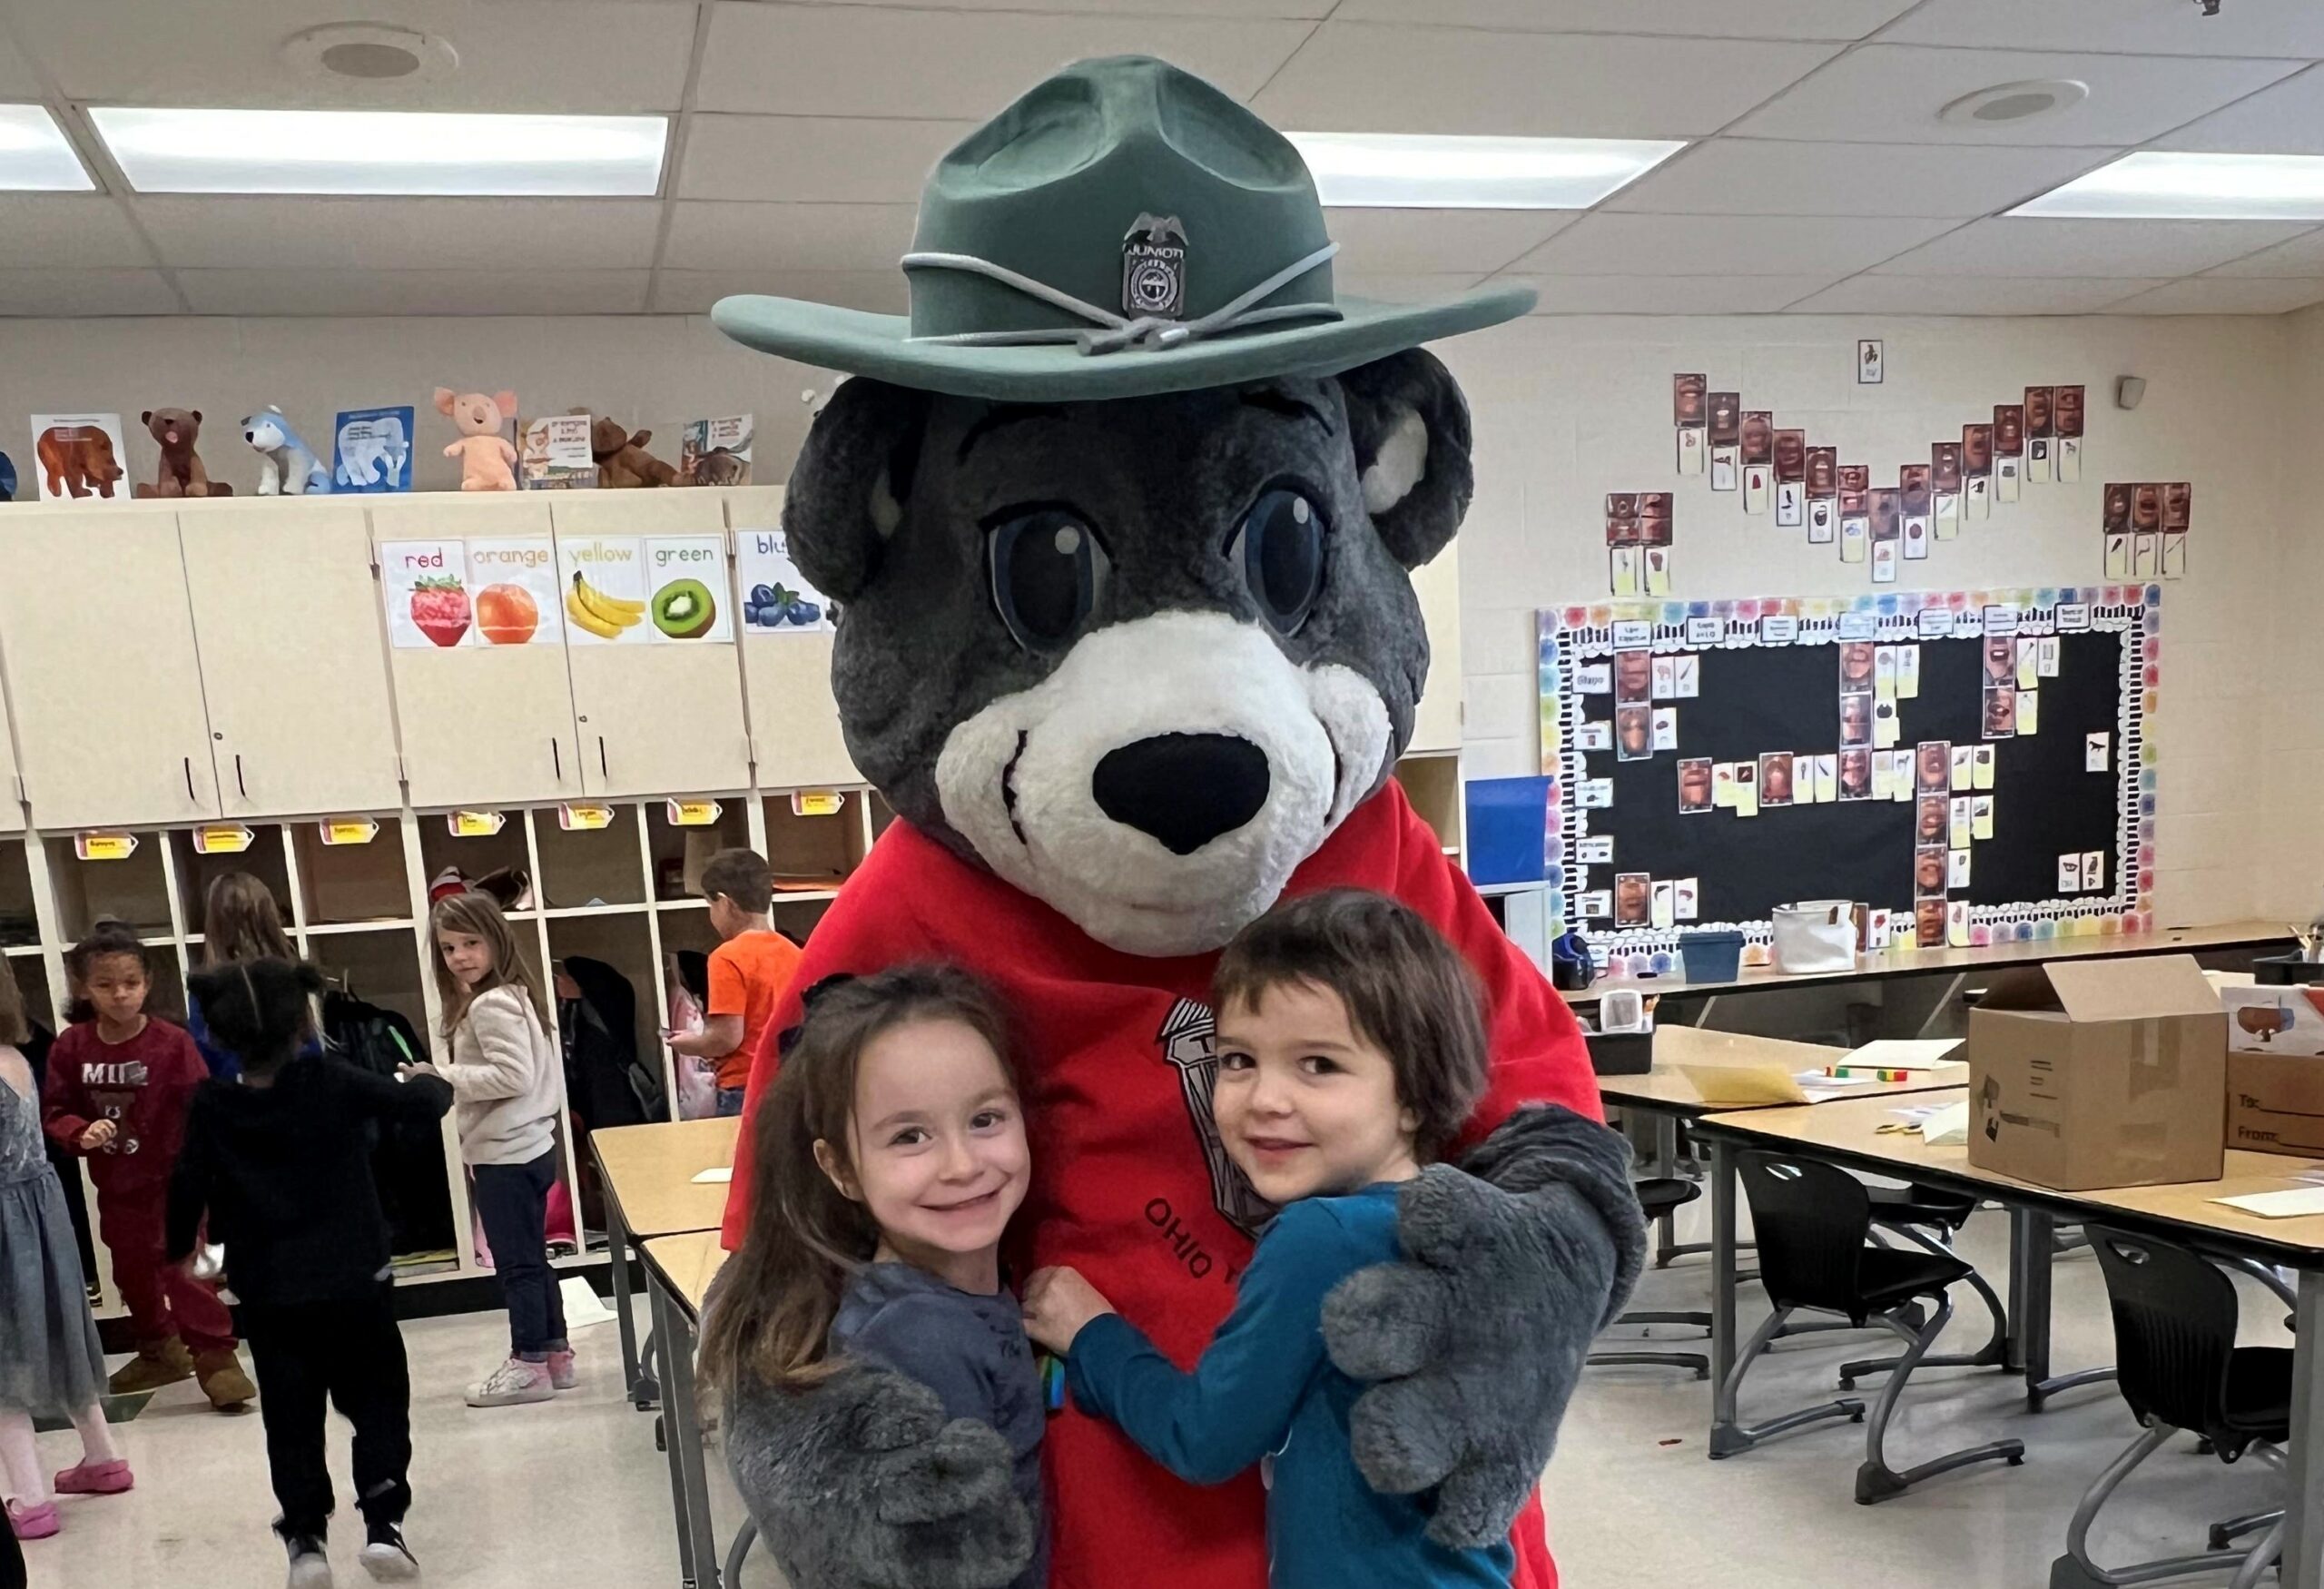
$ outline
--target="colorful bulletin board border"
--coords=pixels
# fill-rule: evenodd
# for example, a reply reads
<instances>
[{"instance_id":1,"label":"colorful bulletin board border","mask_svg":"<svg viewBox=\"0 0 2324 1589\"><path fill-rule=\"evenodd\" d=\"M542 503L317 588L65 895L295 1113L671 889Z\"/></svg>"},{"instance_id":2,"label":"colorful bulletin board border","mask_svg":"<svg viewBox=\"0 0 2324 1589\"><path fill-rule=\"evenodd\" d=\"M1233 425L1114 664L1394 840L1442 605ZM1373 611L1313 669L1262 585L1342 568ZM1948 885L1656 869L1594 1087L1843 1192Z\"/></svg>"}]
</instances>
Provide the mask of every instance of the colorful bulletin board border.
<instances>
[{"instance_id":1,"label":"colorful bulletin board border","mask_svg":"<svg viewBox=\"0 0 2324 1589\"><path fill-rule=\"evenodd\" d=\"M2010 633L2031 636L2109 630L2122 637L2115 762L2118 865L2106 893L1972 906L1969 941L1974 945L2149 931L2155 874L2156 748L2145 727L2159 701L2161 589L2155 583L2086 587L1872 593L1857 596L1616 602L1541 609L1537 616L1541 770L1551 778L1546 876L1565 923L1581 922L1580 846L1590 835L1592 813L1575 796L1587 773L1576 732L1586 719L1584 697L1569 685L1571 669L1641 647L1660 654L1706 653L1769 646L1836 646L1844 640L1896 644ZM1747 963L1766 963L1770 923L1701 921L1670 928L1590 926L1590 945L1610 976L1675 971L1683 932L1728 928L1745 934ZM1908 951L1914 941L1908 931L1892 939L1890 948Z\"/></svg>"}]
</instances>

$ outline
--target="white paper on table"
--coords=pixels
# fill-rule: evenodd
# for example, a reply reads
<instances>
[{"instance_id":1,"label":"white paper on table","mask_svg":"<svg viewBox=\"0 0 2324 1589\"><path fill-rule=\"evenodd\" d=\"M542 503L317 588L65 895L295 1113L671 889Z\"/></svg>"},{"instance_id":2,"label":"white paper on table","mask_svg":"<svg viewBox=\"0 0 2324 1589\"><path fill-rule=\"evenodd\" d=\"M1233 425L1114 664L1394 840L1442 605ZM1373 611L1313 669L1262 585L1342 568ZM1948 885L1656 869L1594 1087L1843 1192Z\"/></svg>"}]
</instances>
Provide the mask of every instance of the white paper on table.
<instances>
[{"instance_id":1,"label":"white paper on table","mask_svg":"<svg viewBox=\"0 0 2324 1589\"><path fill-rule=\"evenodd\" d=\"M2283 1190L2213 1199L2210 1201L2270 1219L2280 1219L2324 1214L2324 1186L2310 1185Z\"/></svg>"},{"instance_id":2,"label":"white paper on table","mask_svg":"<svg viewBox=\"0 0 2324 1589\"><path fill-rule=\"evenodd\" d=\"M1966 1145L1968 1127L1968 1102L1965 1100L1930 1110L1921 1120L1921 1134L1925 1145L1933 1147Z\"/></svg>"},{"instance_id":3,"label":"white paper on table","mask_svg":"<svg viewBox=\"0 0 2324 1589\"><path fill-rule=\"evenodd\" d=\"M707 1169L699 1172L691 1178L692 1184L731 1184L733 1171L730 1166Z\"/></svg>"},{"instance_id":4,"label":"white paper on table","mask_svg":"<svg viewBox=\"0 0 2324 1589\"><path fill-rule=\"evenodd\" d=\"M1960 1046L1962 1039L1945 1040L1877 1040L1849 1051L1844 1065L1892 1070L1927 1071L1945 1061Z\"/></svg>"}]
</instances>

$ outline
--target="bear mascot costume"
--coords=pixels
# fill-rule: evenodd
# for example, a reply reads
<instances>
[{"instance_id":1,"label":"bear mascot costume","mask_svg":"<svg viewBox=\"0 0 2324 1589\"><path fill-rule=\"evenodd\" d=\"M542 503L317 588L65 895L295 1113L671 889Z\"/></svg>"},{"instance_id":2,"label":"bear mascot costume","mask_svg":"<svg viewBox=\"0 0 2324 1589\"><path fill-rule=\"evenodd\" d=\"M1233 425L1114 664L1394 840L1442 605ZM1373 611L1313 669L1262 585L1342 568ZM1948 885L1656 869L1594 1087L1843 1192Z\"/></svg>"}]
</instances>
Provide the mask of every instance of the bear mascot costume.
<instances>
[{"instance_id":1,"label":"bear mascot costume","mask_svg":"<svg viewBox=\"0 0 2324 1589\"><path fill-rule=\"evenodd\" d=\"M762 296L720 301L715 323L750 347L851 373L813 424L790 481L783 522L800 569L839 607L832 682L851 755L899 814L817 927L752 1073L724 1240L740 1245L752 1197L752 1121L811 990L825 979L912 962L951 961L988 979L1019 1022L1034 1177L1005 1250L1014 1272L1072 1264L1183 1367L1206 1344L1272 1212L1241 1179L1213 1126L1210 977L1221 945L1282 897L1348 885L1393 894L1433 923L1471 963L1487 1002L1492 1084L1462 1141L1400 1195L1401 1261L1354 1275L1328 1300L1325 1340L1339 1367L1368 1385L1350 1424L1357 1462L1376 1490L1428 1496L1433 1537L1461 1547L1516 1536L1519 1585L1555 1583L1534 1492L1588 1347L1635 1281L1645 1230L1573 1017L1507 938L1390 776L1425 680L1429 651L1409 573L1448 544L1471 497L1470 423L1456 383L1418 343L1521 315L1531 294L1504 288L1426 306L1335 299L1324 210L1297 151L1231 97L1160 61L1086 61L1039 85L939 163L919 210L908 320ZM1008 1448L941 1429L932 1393L877 1370L729 1404L729 1462L776 1559L801 1585L1000 1586L1024 1564L1025 1529L1004 1526ZM1053 1589L1264 1589L1269 1574L1258 1472L1206 1489L1182 1483L1069 1403L1055 1409L1044 1443Z\"/></svg>"}]
</instances>

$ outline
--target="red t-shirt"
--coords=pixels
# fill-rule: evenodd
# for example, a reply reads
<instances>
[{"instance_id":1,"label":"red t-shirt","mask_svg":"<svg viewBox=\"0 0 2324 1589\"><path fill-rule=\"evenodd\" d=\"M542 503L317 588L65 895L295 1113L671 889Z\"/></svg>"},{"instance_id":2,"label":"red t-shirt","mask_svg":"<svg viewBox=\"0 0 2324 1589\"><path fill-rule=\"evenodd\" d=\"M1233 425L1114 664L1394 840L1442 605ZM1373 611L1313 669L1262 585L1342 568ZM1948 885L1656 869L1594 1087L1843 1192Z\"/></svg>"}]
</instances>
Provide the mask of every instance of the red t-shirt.
<instances>
[{"instance_id":1,"label":"red t-shirt","mask_svg":"<svg viewBox=\"0 0 2324 1589\"><path fill-rule=\"evenodd\" d=\"M47 1056L43 1124L51 1137L77 1153L79 1137L94 1120L112 1120L117 1130L113 1141L89 1154L91 1177L101 1194L138 1193L167 1184L182 1146L192 1091L210 1073L193 1041L181 1026L150 1017L138 1035L118 1045L103 1041L94 1020L70 1025L55 1041Z\"/></svg>"},{"instance_id":2,"label":"red t-shirt","mask_svg":"<svg viewBox=\"0 0 2324 1589\"><path fill-rule=\"evenodd\" d=\"M756 1055L723 1236L734 1248L747 1226L753 1112L777 1067L775 1036L798 1022L801 992L835 972L866 972L913 960L949 960L983 974L1008 1001L1023 1042L1033 1163L1031 1189L1009 1235L1011 1272L1072 1264L1181 1367L1191 1366L1231 1308L1236 1278L1253 1253L1250 1216L1210 1119L1212 1020L1206 1001L1216 952L1172 959L1137 957L1100 945L1054 910L899 822L888 828L812 934L797 975ZM1353 885L1394 894L1442 930L1478 972L1489 1002L1492 1081L1458 1150L1473 1143L1522 1104L1550 1101L1602 1119L1596 1081L1572 1014L1501 930L1394 784L1358 809L1292 877L1287 896ZM1111 1426L1069 1408L1050 1419L1047 1436L1052 1589L1265 1589L1264 1490L1256 1473L1206 1489L1185 1484L1148 1459ZM1538 1504L1518 1519L1516 1589L1554 1589Z\"/></svg>"},{"instance_id":3,"label":"red t-shirt","mask_svg":"<svg viewBox=\"0 0 2324 1589\"><path fill-rule=\"evenodd\" d=\"M744 933L718 945L708 956L706 1015L739 1015L745 1023L736 1049L717 1060L714 1085L724 1090L744 1086L751 1071L753 1057L783 995L788 991L801 958L801 950L775 931Z\"/></svg>"}]
</instances>

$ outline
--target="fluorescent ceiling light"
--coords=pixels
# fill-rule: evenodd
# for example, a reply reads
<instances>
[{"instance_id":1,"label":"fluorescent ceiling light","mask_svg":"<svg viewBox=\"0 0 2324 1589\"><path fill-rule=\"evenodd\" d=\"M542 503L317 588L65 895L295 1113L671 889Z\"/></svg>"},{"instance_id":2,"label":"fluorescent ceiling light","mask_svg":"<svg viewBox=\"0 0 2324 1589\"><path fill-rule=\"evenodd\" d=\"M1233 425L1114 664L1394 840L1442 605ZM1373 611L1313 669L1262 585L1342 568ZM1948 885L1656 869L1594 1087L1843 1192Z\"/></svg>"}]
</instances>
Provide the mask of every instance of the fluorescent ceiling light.
<instances>
[{"instance_id":1,"label":"fluorescent ceiling light","mask_svg":"<svg viewBox=\"0 0 2324 1589\"><path fill-rule=\"evenodd\" d=\"M1295 132L1287 135L1303 154L1326 206L1520 209L1581 209L1597 203L1686 146L1683 142Z\"/></svg>"},{"instance_id":2,"label":"fluorescent ceiling light","mask_svg":"<svg viewBox=\"0 0 2324 1589\"><path fill-rule=\"evenodd\" d=\"M511 196L652 196L657 192L666 138L665 117L98 107L88 113L114 160L139 192Z\"/></svg>"},{"instance_id":3,"label":"fluorescent ceiling light","mask_svg":"<svg viewBox=\"0 0 2324 1589\"><path fill-rule=\"evenodd\" d=\"M2324 156L2306 155L2142 152L2129 154L2008 212L2016 216L2201 219L2324 220Z\"/></svg>"},{"instance_id":4,"label":"fluorescent ceiling light","mask_svg":"<svg viewBox=\"0 0 2324 1589\"><path fill-rule=\"evenodd\" d=\"M38 104L0 104L0 191L91 191L95 184L48 111Z\"/></svg>"}]
</instances>

